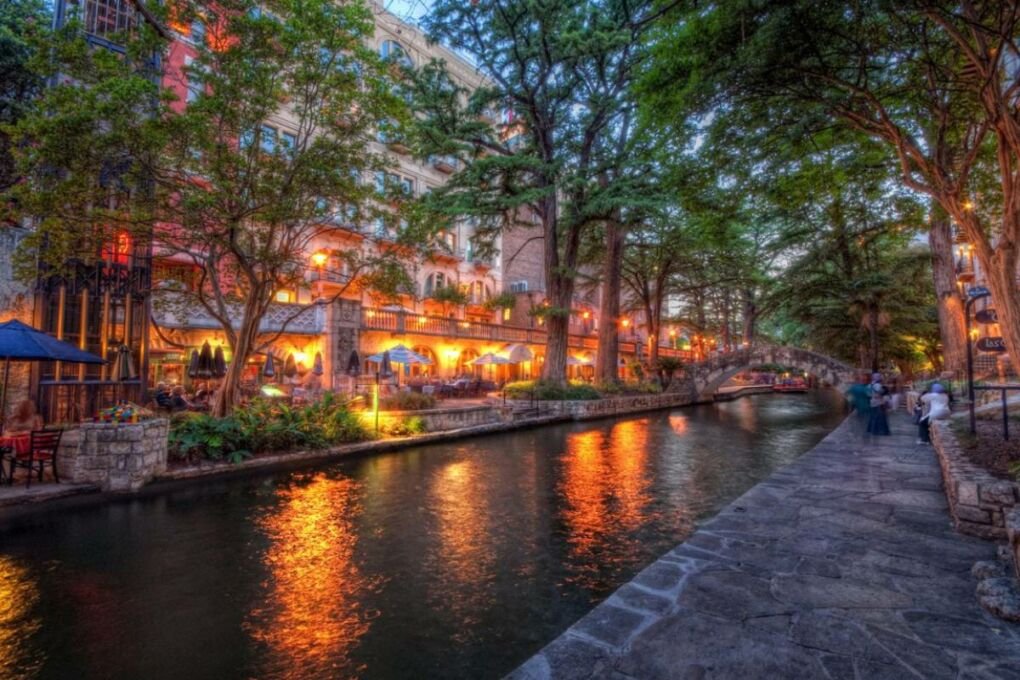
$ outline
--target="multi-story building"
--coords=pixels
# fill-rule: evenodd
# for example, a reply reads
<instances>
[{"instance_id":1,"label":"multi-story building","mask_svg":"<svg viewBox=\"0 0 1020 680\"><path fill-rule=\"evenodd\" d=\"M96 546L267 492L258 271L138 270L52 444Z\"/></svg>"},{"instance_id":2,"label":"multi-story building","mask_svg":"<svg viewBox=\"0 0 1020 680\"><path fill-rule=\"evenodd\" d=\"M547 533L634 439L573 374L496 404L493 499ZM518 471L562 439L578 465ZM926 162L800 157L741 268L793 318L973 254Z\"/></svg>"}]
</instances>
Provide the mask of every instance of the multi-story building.
<instances>
[{"instance_id":1,"label":"multi-story building","mask_svg":"<svg viewBox=\"0 0 1020 680\"><path fill-rule=\"evenodd\" d=\"M356 287L350 287L337 254L349 249L372 248L386 237L383 224L364 224L340 216L308 247L306 285L294 290L280 290L260 330L278 336L270 350L278 362L292 356L299 379L321 363L323 387L348 390L355 380L347 368L353 351L361 357L361 371L372 370L364 359L400 343L431 360L431 365L406 367L408 374L448 377L481 371L470 362L488 352L512 355L518 363L484 369L498 379L536 376L540 372L546 339L543 315L533 313L544 305L543 245L536 230L524 226L505 232L495 245L495 256L476 248L471 220L460 220L439 236L443 246L424 258L409 258L406 264L414 276L414 287L397 301L380 302ZM188 357L206 342L228 348L220 324L199 310L152 303L154 299L173 295L162 287L162 281L187 279L188 262L162 253L157 243L152 252L125 240L104 250L97 265L73 281L42 278L35 301L34 323L55 335L106 356L126 344L140 369L137 379L113 382L108 368L44 367L32 378L44 411L74 418L112 396L142 398L146 387L158 381L187 382ZM427 41L422 32L375 5L376 29L372 44L383 57L421 65L434 58L444 60L452 76L469 90L484 83L475 67L451 51ZM388 155L390 170L360 181L395 184L414 197L442 186L457 169L457 159L442 157L419 161L404 147L381 136L373 142L373 151ZM185 67L196 58L198 42L209 39L206 26L199 22L166 28L171 43L159 72L164 86L175 90L182 108L198 94L201 83L189 83ZM579 289L570 320L571 375L590 375L597 344L599 289ZM131 0L79 0L77 4L91 38L100 47L115 49L104 37L138 19ZM645 341L638 324L624 319L608 321L619 324L624 357L640 357ZM295 125L283 111L265 121L260 143L285 143ZM431 298L435 290L456 285L466 294L467 304L449 304ZM266 353L251 358L244 378L254 384L261 380ZM487 304L495 295L513 293L514 305L508 309ZM63 21L71 2L60 0L55 5L56 22Z\"/></svg>"}]
</instances>

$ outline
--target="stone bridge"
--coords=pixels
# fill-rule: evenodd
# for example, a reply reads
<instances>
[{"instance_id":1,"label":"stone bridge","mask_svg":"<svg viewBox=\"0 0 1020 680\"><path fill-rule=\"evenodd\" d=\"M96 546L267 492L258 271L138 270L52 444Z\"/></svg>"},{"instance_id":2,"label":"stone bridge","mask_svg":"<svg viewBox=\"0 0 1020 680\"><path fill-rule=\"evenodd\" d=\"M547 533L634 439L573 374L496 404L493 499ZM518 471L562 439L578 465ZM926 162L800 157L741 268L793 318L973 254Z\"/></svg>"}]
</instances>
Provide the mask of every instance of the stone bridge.
<instances>
[{"instance_id":1,"label":"stone bridge","mask_svg":"<svg viewBox=\"0 0 1020 680\"><path fill-rule=\"evenodd\" d=\"M761 344L750 348L721 355L705 361L685 365L683 378L675 380L669 391L688 391L694 401L709 401L719 387L730 378L743 371L767 364L777 364L804 371L817 378L820 382L841 390L848 388L860 374L861 370L827 356L795 347Z\"/></svg>"}]
</instances>

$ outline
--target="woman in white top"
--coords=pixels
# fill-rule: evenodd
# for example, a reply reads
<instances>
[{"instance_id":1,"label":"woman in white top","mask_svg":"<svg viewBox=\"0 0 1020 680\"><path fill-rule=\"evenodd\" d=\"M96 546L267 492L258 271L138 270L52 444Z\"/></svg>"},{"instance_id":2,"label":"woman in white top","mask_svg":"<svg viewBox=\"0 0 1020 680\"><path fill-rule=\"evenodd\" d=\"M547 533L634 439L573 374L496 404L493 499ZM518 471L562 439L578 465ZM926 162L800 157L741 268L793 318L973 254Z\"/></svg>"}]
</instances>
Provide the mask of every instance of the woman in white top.
<instances>
[{"instance_id":1,"label":"woman in white top","mask_svg":"<svg viewBox=\"0 0 1020 680\"><path fill-rule=\"evenodd\" d=\"M932 420L940 420L950 417L949 397L940 383L933 383L929 392L919 397L922 404L922 414L918 426L918 444L930 444L930 424Z\"/></svg>"}]
</instances>

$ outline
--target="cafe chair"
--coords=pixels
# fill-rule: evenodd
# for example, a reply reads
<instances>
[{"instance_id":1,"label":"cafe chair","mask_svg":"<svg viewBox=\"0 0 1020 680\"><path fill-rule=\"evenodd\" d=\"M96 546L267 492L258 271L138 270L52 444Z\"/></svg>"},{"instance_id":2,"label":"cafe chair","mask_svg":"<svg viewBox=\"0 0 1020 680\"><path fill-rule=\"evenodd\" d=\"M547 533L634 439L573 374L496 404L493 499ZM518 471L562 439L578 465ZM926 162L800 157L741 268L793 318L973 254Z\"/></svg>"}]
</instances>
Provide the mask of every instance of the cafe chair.
<instances>
[{"instance_id":1,"label":"cafe chair","mask_svg":"<svg viewBox=\"0 0 1020 680\"><path fill-rule=\"evenodd\" d=\"M16 468L23 468L28 470L26 488L29 488L32 480L33 473L37 473L39 482L43 482L43 476L46 464L51 465L54 479L59 484L59 480L56 464L60 440L63 433L63 430L39 430L31 432L29 452L21 454L16 453L11 461L10 476L12 482Z\"/></svg>"}]
</instances>

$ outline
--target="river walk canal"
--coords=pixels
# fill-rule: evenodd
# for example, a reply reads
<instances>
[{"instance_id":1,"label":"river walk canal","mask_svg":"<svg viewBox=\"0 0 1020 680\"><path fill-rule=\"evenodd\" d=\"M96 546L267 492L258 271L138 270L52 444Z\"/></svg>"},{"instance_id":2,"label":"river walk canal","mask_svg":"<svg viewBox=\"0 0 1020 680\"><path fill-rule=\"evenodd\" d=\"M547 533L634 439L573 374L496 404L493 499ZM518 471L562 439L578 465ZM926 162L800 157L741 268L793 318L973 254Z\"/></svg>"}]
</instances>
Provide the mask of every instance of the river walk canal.
<instances>
[{"instance_id":1,"label":"river walk canal","mask_svg":"<svg viewBox=\"0 0 1020 680\"><path fill-rule=\"evenodd\" d=\"M299 471L175 485L135 498L105 504L83 503L0 517L0 677L247 678L253 677L496 678L516 668L654 560L691 535L697 523L814 446L843 419L843 399L833 391L796 395L759 395L728 402L611 420L560 425L426 446Z\"/></svg>"}]
</instances>

